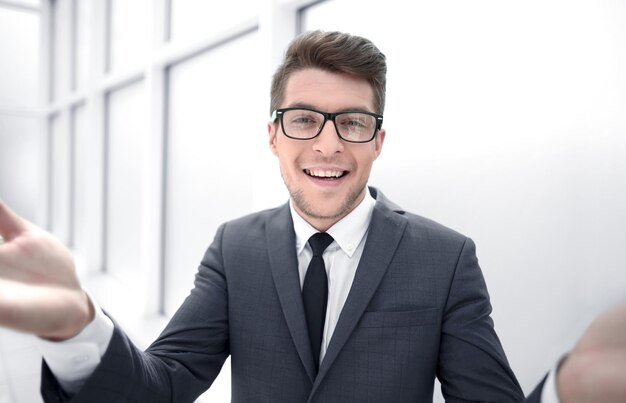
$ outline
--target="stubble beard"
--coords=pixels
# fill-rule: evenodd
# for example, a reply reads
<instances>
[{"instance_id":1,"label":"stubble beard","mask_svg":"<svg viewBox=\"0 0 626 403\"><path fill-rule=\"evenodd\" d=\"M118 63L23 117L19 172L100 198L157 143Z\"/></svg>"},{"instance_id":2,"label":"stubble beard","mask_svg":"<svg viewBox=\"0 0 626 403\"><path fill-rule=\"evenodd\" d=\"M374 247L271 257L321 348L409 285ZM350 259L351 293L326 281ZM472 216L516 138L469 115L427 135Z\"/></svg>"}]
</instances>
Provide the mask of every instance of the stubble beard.
<instances>
[{"instance_id":1,"label":"stubble beard","mask_svg":"<svg viewBox=\"0 0 626 403\"><path fill-rule=\"evenodd\" d=\"M324 215L317 211L313 205L307 200L302 189L292 189L282 174L283 180L294 203L297 208L297 210L306 216L316 220L333 221L337 221L345 216L356 207L356 202L365 190L365 184L352 189L348 193L342 204L334 213L330 214Z\"/></svg>"}]
</instances>

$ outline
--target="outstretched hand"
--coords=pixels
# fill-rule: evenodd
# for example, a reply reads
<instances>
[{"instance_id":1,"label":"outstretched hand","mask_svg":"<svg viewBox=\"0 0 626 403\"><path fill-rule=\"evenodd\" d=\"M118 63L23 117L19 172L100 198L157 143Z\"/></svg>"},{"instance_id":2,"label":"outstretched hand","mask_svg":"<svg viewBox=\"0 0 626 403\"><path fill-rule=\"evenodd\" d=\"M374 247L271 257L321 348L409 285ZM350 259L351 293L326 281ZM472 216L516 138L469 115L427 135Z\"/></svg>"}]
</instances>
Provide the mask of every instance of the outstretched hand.
<instances>
[{"instance_id":1,"label":"outstretched hand","mask_svg":"<svg viewBox=\"0 0 626 403\"><path fill-rule=\"evenodd\" d=\"M564 403L621 403L626 402L626 303L608 311L597 317L586 330L560 368L557 375L557 386L560 400Z\"/></svg>"},{"instance_id":2,"label":"outstretched hand","mask_svg":"<svg viewBox=\"0 0 626 403\"><path fill-rule=\"evenodd\" d=\"M94 318L93 308L78 279L75 269L74 261L70 251L51 235L17 215L0 201L0 286L0 327L5 327L53 340L65 340L77 334Z\"/></svg>"}]
</instances>

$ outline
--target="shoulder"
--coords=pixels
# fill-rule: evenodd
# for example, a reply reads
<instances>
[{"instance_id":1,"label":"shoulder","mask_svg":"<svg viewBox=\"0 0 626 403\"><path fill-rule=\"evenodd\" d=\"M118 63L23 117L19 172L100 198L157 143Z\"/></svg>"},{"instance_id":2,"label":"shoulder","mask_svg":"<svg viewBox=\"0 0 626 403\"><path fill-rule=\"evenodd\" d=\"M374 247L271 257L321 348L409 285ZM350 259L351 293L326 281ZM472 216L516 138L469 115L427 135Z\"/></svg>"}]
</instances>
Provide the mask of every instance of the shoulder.
<instances>
[{"instance_id":1,"label":"shoulder","mask_svg":"<svg viewBox=\"0 0 626 403\"><path fill-rule=\"evenodd\" d=\"M204 256L203 263L208 266L229 257L235 258L235 260L240 260L246 256L255 256L256 259L265 254L269 244L268 228L273 226L278 222L291 221L288 205L284 205L279 207L260 211L250 214L225 222L217 229L213 241L209 246Z\"/></svg>"},{"instance_id":2,"label":"shoulder","mask_svg":"<svg viewBox=\"0 0 626 403\"><path fill-rule=\"evenodd\" d=\"M385 216L385 221L389 221L401 223L405 226L405 234L412 238L417 238L424 241L433 241L450 243L463 244L468 238L464 235L453 229L434 220L405 210L390 200L381 192L376 189L370 189L377 202L375 210L380 215Z\"/></svg>"},{"instance_id":3,"label":"shoulder","mask_svg":"<svg viewBox=\"0 0 626 403\"><path fill-rule=\"evenodd\" d=\"M408 224L407 226L409 230L415 231L431 237L438 237L446 239L456 240L458 241L468 239L465 235L449 227L431 219L409 212L404 212L403 216L406 218Z\"/></svg>"},{"instance_id":4,"label":"shoulder","mask_svg":"<svg viewBox=\"0 0 626 403\"><path fill-rule=\"evenodd\" d=\"M405 251L410 250L412 254L416 254L442 261L448 261L452 264L457 261L459 257L464 251L471 255L475 255L475 246L472 240L459 232L431 219L415 214L406 212L401 216L407 222L400 246L399 244L400 249Z\"/></svg>"},{"instance_id":5,"label":"shoulder","mask_svg":"<svg viewBox=\"0 0 626 403\"><path fill-rule=\"evenodd\" d=\"M218 236L228 240L234 239L241 241L248 239L255 239L264 238L269 223L275 224L279 223L286 226L291 225L291 217L287 203L280 206L255 212L226 222L221 225L218 231Z\"/></svg>"}]
</instances>

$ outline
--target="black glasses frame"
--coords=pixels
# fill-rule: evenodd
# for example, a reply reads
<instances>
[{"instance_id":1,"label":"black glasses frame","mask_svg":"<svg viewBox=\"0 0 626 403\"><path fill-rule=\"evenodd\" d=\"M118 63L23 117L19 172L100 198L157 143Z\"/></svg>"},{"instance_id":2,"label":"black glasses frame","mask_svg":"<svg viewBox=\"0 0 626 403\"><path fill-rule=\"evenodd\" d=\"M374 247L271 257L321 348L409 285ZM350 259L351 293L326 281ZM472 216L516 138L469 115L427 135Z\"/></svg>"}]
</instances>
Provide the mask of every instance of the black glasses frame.
<instances>
[{"instance_id":1,"label":"black glasses frame","mask_svg":"<svg viewBox=\"0 0 626 403\"><path fill-rule=\"evenodd\" d=\"M354 143L366 143L372 141L375 137L378 131L382 128L383 116L375 113L358 110L349 111L344 111L333 113L324 112L310 108L300 107L292 107L290 108L283 108L275 110L272 114L272 119L274 122L277 118L280 123L282 132L286 137L297 140L309 140L319 136L327 121L332 121L338 137L347 142ZM284 128L283 119L284 113L291 110L304 110L318 113L324 116L324 120L318 129L317 133L313 136L305 138L299 137L294 137L287 134ZM376 119L376 125L374 131L369 139L358 141L350 140L343 137L338 130L335 120L337 116L351 113L360 113L372 116Z\"/></svg>"}]
</instances>

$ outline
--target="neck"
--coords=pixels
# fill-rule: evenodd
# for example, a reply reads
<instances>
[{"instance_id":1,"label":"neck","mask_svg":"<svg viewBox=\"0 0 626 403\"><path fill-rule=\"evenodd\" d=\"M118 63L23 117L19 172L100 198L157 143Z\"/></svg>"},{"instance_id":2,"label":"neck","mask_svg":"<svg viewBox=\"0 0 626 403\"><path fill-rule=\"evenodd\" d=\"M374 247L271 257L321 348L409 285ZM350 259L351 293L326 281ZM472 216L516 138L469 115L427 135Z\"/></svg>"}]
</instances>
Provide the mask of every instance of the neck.
<instances>
[{"instance_id":1,"label":"neck","mask_svg":"<svg viewBox=\"0 0 626 403\"><path fill-rule=\"evenodd\" d=\"M329 216L319 216L308 214L299 207L297 203L293 203L294 208L298 215L299 215L313 227L320 232L325 232L349 214L358 206L359 206L364 199L367 191L367 187L363 189L363 190L350 206L344 206L337 215Z\"/></svg>"}]
</instances>

